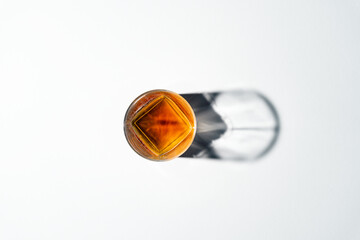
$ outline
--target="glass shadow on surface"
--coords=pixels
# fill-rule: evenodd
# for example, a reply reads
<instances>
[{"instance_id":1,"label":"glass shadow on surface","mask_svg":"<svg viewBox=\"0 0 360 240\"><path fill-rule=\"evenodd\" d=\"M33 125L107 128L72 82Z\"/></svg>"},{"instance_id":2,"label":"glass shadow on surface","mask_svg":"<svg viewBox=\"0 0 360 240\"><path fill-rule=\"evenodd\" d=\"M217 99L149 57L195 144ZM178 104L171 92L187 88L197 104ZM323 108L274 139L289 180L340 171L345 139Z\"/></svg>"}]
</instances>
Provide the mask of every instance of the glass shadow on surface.
<instances>
[{"instance_id":1,"label":"glass shadow on surface","mask_svg":"<svg viewBox=\"0 0 360 240\"><path fill-rule=\"evenodd\" d=\"M280 122L278 114L274 106L265 96L260 93L255 91L235 90L229 91L202 93L181 94L189 103L192 107L196 116L197 124L197 128L195 138L192 144L185 153L179 157L202 158L206 158L222 160L253 160L261 158L271 151L275 144L278 138L280 129Z\"/></svg>"}]
</instances>

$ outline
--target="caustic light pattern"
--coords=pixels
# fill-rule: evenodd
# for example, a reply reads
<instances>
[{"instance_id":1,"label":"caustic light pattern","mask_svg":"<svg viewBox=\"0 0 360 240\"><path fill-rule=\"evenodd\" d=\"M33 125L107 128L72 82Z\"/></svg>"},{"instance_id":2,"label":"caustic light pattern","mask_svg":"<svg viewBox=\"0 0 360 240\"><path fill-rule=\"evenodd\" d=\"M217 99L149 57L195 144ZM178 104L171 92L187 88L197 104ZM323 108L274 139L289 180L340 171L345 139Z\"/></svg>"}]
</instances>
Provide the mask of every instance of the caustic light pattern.
<instances>
[{"instance_id":1,"label":"caustic light pattern","mask_svg":"<svg viewBox=\"0 0 360 240\"><path fill-rule=\"evenodd\" d=\"M195 133L195 117L191 107L180 95L168 91L162 90L157 91L155 90L146 93L137 98L130 106L125 117L125 134L129 143L134 150L143 157L153 160L169 160L181 155L192 143Z\"/></svg>"}]
</instances>

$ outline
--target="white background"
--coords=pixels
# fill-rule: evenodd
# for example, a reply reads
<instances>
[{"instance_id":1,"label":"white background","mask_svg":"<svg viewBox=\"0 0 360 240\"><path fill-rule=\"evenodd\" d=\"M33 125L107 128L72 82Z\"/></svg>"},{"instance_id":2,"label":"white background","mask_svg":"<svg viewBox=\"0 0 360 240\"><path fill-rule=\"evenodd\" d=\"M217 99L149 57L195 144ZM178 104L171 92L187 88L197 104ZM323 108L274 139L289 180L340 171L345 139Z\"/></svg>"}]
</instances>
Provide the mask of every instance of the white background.
<instances>
[{"instance_id":1,"label":"white background","mask_svg":"<svg viewBox=\"0 0 360 240\"><path fill-rule=\"evenodd\" d=\"M301 239L360 239L360 128L359 92L360 68L360 1L186 1L99 1L0 1L0 6L0 239L72 240L87 239L182 239L272 239L276 240ZM160 163L144 160L132 151L124 138L122 123L125 112L132 100L142 92L158 88L168 89L179 93L236 89L255 89L267 95L279 110L282 126L279 142L266 158L251 163L211 161L206 159L181 159Z\"/></svg>"}]
</instances>

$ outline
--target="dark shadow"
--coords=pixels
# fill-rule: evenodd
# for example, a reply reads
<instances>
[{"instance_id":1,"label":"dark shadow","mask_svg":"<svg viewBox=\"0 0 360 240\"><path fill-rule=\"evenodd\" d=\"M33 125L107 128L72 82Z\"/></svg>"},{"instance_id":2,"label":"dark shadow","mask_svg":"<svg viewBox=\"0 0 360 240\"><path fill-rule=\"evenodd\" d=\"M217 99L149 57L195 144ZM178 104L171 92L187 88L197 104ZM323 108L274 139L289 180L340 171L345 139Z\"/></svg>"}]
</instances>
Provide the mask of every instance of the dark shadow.
<instances>
[{"instance_id":1,"label":"dark shadow","mask_svg":"<svg viewBox=\"0 0 360 240\"><path fill-rule=\"evenodd\" d=\"M229 91L205 93L181 94L189 103L192 107L196 116L197 122L197 131L193 143L185 153L180 157L197 158L204 158L222 160L253 160L258 159L268 154L275 145L277 141L280 129L280 123L279 116L273 104L263 95L254 91L240 91Z\"/></svg>"}]
</instances>

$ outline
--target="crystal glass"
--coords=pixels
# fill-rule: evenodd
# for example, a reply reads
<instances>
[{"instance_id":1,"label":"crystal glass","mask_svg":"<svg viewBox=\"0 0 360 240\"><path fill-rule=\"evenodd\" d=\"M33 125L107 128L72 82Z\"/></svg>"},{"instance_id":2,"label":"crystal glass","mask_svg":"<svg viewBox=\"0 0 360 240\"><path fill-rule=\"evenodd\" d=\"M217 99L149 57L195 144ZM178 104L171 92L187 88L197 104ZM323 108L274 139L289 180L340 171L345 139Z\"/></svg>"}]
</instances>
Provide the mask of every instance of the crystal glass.
<instances>
[{"instance_id":1,"label":"crystal glass","mask_svg":"<svg viewBox=\"0 0 360 240\"><path fill-rule=\"evenodd\" d=\"M184 153L190 146L195 136L196 124L195 115L190 105L184 98L177 94L166 90L154 90L145 93L136 98L126 112L124 123L124 129L126 138L131 147L140 155L145 158L152 160L169 160L177 157Z\"/></svg>"}]
</instances>

